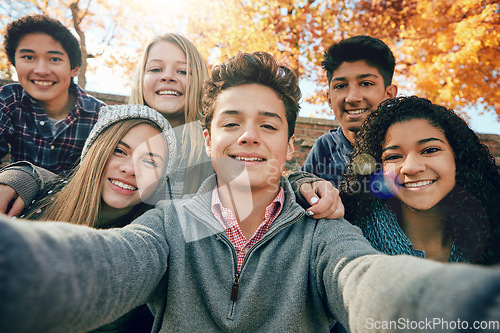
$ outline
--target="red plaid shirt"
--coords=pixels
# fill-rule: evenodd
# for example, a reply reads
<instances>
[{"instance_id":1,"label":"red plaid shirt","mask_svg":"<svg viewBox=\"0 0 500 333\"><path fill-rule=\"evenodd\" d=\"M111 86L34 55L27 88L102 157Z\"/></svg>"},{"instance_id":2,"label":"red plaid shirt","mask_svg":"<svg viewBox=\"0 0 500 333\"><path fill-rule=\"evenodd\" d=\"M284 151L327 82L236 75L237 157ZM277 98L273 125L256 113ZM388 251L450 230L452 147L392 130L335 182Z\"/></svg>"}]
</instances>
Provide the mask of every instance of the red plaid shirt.
<instances>
[{"instance_id":1,"label":"red plaid shirt","mask_svg":"<svg viewBox=\"0 0 500 333\"><path fill-rule=\"evenodd\" d=\"M284 201L284 191L281 187L278 194L270 205L266 208L264 220L259 226L249 241L243 233L235 216L231 209L225 208L221 203L217 187L216 185L212 193L212 211L214 215L224 228L231 242L235 247L237 255L237 265L238 273L241 269L244 258L248 250L260 240L265 235L272 223L280 213L282 209Z\"/></svg>"}]
</instances>

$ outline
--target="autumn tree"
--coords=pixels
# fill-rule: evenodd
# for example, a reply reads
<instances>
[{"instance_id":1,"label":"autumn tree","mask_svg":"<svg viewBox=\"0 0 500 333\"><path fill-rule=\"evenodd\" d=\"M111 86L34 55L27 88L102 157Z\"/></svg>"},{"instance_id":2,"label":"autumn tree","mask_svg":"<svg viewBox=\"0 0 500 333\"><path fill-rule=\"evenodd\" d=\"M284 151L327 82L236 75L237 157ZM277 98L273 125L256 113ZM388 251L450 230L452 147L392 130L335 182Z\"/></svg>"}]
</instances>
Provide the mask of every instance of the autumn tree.
<instances>
[{"instance_id":1,"label":"autumn tree","mask_svg":"<svg viewBox=\"0 0 500 333\"><path fill-rule=\"evenodd\" d=\"M88 60L102 55L107 46L120 47L131 41L125 37L128 31L137 31L141 16L143 6L139 6L139 1L127 1L128 5L123 7L124 3L109 0L59 0L55 1L41 0L7 0L0 6L0 20L4 27L9 22L22 16L35 13L48 15L60 20L66 26L73 29L79 40L82 52L82 64L78 78L79 85L84 88L86 84L86 76L88 65ZM91 32L90 42L93 51L88 51L89 41L89 32ZM0 72L6 70L10 67L7 63L6 68L0 67Z\"/></svg>"},{"instance_id":2,"label":"autumn tree","mask_svg":"<svg viewBox=\"0 0 500 333\"><path fill-rule=\"evenodd\" d=\"M413 83L419 94L435 102L453 108L458 108L475 104L486 105L493 108L500 116L500 60L498 56L500 48L500 5L497 0L409 0L399 1L377 0L357 1L354 21L358 24L353 31L394 40L401 72Z\"/></svg>"},{"instance_id":3,"label":"autumn tree","mask_svg":"<svg viewBox=\"0 0 500 333\"><path fill-rule=\"evenodd\" d=\"M294 69L300 79L315 82L319 90L314 96L305 96L306 101L324 105L327 83L320 65L325 49L334 42L359 34L366 34L383 39L394 51L397 57L396 72L404 77L400 85L409 82L418 94L430 98L435 102L455 108L473 104L482 104L494 108L500 115L500 99L499 78L500 58L496 56L500 46L500 6L497 0L310 0L185 0L181 2L164 0L126 0L118 2L110 0L4 0L0 5L0 21L5 26L6 22L31 12L46 13L61 20L67 27L72 27L81 40L85 60L97 57L116 72L126 75L131 72L144 46L156 35L168 32L179 32L191 39L211 65L222 62L240 51L264 50L271 53ZM9 75L9 66L0 62L0 75ZM86 67L90 62L83 66L79 82L83 87Z\"/></svg>"},{"instance_id":4,"label":"autumn tree","mask_svg":"<svg viewBox=\"0 0 500 333\"><path fill-rule=\"evenodd\" d=\"M320 64L325 48L334 41L346 36L347 30L346 25L351 19L353 6L347 1L342 0L334 1L312 0L224 0L205 1L185 0L187 11L185 32L203 53L208 55L209 64L214 64L225 60L234 55L239 51L267 51L292 68L301 80L315 81L322 87L327 86ZM321 93L314 96L305 96L305 100L323 104L324 98L324 88Z\"/></svg>"}]
</instances>

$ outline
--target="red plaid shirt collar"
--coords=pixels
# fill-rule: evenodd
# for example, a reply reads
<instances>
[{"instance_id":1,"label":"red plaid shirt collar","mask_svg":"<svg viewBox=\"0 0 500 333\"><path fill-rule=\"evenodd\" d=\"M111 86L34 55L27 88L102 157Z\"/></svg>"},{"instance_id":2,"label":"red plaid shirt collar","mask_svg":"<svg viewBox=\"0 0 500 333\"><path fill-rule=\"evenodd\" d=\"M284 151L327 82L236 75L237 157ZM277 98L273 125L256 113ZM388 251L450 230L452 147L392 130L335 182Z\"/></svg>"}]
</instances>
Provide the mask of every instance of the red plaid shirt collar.
<instances>
[{"instance_id":1,"label":"red plaid shirt collar","mask_svg":"<svg viewBox=\"0 0 500 333\"><path fill-rule=\"evenodd\" d=\"M259 226L249 241L242 232L238 222L234 214L231 209L223 207L218 192L217 186L215 186L212 192L212 203L211 207L214 215L219 222L223 226L225 231L236 250L237 256L238 272L240 271L243 263L243 260L248 250L260 240L265 235L272 223L274 221L281 211L284 203L284 189L281 187L277 195L271 204L266 208L264 220Z\"/></svg>"}]
</instances>

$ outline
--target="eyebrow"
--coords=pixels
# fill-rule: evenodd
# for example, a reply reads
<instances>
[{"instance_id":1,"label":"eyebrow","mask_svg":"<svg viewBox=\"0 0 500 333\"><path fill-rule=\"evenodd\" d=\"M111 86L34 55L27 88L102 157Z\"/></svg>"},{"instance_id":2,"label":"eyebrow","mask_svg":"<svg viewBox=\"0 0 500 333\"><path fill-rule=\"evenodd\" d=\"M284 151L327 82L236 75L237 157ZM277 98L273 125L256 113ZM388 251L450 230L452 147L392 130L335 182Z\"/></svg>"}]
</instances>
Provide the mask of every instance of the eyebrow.
<instances>
[{"instance_id":1,"label":"eyebrow","mask_svg":"<svg viewBox=\"0 0 500 333\"><path fill-rule=\"evenodd\" d=\"M120 144L125 146L126 147L130 149L130 146L126 143L120 140L118 143L119 146Z\"/></svg>"},{"instance_id":2,"label":"eyebrow","mask_svg":"<svg viewBox=\"0 0 500 333\"><path fill-rule=\"evenodd\" d=\"M369 77L379 77L375 74L370 73L366 74L362 74L357 76L356 79L363 79ZM347 78L345 77L333 77L331 81L347 81Z\"/></svg>"},{"instance_id":3,"label":"eyebrow","mask_svg":"<svg viewBox=\"0 0 500 333\"><path fill-rule=\"evenodd\" d=\"M282 122L283 120L281 116L274 112L264 111L259 111L258 115L268 117L275 118L281 121ZM236 110L226 110L221 112L223 113L221 114L232 115L237 115L241 114L241 112Z\"/></svg>"},{"instance_id":4,"label":"eyebrow","mask_svg":"<svg viewBox=\"0 0 500 333\"><path fill-rule=\"evenodd\" d=\"M22 53L35 53L35 51L30 49L28 49L22 48L24 49L19 49L19 52ZM48 51L47 53L51 54L64 55L64 53L60 51L54 50L52 51Z\"/></svg>"},{"instance_id":5,"label":"eyebrow","mask_svg":"<svg viewBox=\"0 0 500 333\"><path fill-rule=\"evenodd\" d=\"M164 60L155 58L153 59L147 60L146 64L152 62L164 62L162 61ZM187 61L175 61L175 63L182 64L187 64Z\"/></svg>"},{"instance_id":6,"label":"eyebrow","mask_svg":"<svg viewBox=\"0 0 500 333\"><path fill-rule=\"evenodd\" d=\"M152 157L156 157L161 159L163 162L163 157L159 154L151 152L147 152L143 154L146 155L148 155ZM129 149L130 149L130 146L126 143L122 141L119 141L118 143L120 146L120 144L124 146ZM150 146L148 142L146 142L149 150L150 148Z\"/></svg>"},{"instance_id":7,"label":"eyebrow","mask_svg":"<svg viewBox=\"0 0 500 333\"><path fill-rule=\"evenodd\" d=\"M421 145L426 143L429 142L434 141L438 141L444 143L444 141L438 138L430 137L432 138L428 138L420 140L417 143L417 145ZM388 150L395 150L399 148L399 146L397 145L393 145L382 149L382 153Z\"/></svg>"},{"instance_id":8,"label":"eyebrow","mask_svg":"<svg viewBox=\"0 0 500 333\"><path fill-rule=\"evenodd\" d=\"M163 161L163 157L159 154L151 152L149 152L145 154L148 155L152 157L155 157Z\"/></svg>"}]
</instances>

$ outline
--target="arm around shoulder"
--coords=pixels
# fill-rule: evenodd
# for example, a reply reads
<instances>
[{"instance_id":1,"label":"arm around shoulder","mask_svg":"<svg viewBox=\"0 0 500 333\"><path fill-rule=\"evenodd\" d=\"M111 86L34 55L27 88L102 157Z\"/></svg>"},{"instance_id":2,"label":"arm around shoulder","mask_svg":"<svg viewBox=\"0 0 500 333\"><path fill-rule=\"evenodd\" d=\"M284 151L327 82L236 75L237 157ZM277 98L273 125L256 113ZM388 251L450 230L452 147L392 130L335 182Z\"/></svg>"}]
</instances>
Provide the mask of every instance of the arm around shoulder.
<instances>
[{"instance_id":1,"label":"arm around shoulder","mask_svg":"<svg viewBox=\"0 0 500 333\"><path fill-rule=\"evenodd\" d=\"M7 166L0 171L0 184L8 186L14 189L17 194L22 198L26 206L29 205L40 189L41 190L47 184L58 177L60 177L53 173L40 167L35 166L29 162L17 162Z\"/></svg>"}]
</instances>

